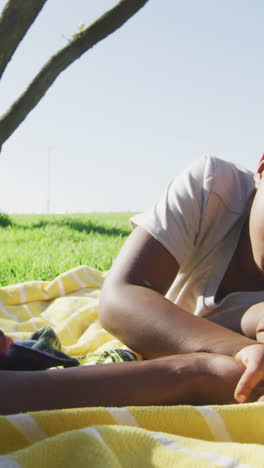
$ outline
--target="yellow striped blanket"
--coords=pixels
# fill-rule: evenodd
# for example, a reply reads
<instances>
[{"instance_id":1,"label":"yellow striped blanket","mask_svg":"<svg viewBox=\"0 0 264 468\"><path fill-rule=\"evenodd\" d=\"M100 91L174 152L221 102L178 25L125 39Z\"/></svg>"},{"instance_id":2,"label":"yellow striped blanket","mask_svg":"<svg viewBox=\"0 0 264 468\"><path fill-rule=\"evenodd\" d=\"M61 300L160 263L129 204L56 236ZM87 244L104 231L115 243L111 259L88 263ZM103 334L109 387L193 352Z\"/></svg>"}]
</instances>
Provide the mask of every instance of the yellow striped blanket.
<instances>
[{"instance_id":1,"label":"yellow striped blanket","mask_svg":"<svg viewBox=\"0 0 264 468\"><path fill-rule=\"evenodd\" d=\"M207 406L142 407L120 408L86 408L38 412L0 417L0 467L15 468L100 467L104 468L125 467L155 468L202 467L247 468L264 466L264 403L252 403L241 405ZM0 288L0 328L15 340L28 338L34 331L49 324L56 332L62 344L62 350L69 355L83 357L89 353L122 347L121 343L100 327L97 317L98 297L106 274L86 266L82 266L64 273L51 282L36 281ZM87 363L91 360L85 357L81 362Z\"/></svg>"}]
</instances>

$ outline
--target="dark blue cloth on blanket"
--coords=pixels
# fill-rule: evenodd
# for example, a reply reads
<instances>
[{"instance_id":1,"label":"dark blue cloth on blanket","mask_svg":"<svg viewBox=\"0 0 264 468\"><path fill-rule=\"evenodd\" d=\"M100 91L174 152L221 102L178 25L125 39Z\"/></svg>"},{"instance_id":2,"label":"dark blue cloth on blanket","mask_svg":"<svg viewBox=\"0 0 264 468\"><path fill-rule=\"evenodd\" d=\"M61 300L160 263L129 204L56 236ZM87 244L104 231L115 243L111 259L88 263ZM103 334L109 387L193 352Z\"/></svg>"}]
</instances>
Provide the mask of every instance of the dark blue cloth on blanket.
<instances>
[{"instance_id":1,"label":"dark blue cloth on blanket","mask_svg":"<svg viewBox=\"0 0 264 468\"><path fill-rule=\"evenodd\" d=\"M79 361L69 356L61 351L61 344L55 332L51 327L47 326L34 333L28 340L15 341L9 340L8 345L0 355L0 370L14 370L18 371L35 370L44 370L53 367L61 366L66 367L79 366Z\"/></svg>"}]
</instances>

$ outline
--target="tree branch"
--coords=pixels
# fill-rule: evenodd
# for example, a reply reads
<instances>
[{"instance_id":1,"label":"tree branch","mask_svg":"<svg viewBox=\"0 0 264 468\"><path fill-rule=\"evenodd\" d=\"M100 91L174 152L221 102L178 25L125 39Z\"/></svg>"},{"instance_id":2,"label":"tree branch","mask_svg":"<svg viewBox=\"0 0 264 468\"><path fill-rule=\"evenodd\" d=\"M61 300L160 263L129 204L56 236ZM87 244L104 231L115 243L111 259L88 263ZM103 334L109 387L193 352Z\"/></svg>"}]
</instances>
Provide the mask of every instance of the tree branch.
<instances>
[{"instance_id":1,"label":"tree branch","mask_svg":"<svg viewBox=\"0 0 264 468\"><path fill-rule=\"evenodd\" d=\"M5 6L0 17L0 45L1 43L0 52L0 79L8 63L12 57L16 49L30 27L46 2L48 0L9 0Z\"/></svg>"},{"instance_id":2,"label":"tree branch","mask_svg":"<svg viewBox=\"0 0 264 468\"><path fill-rule=\"evenodd\" d=\"M131 17L146 4L148 0L121 0L117 5L107 12L91 25L83 31L74 35L74 39L65 47L53 56L50 59L43 67L33 80L25 91L12 105L4 115L0 118L0 146L4 143L26 117L31 110L35 107L62 71L64 70L90 48L120 27Z\"/></svg>"}]
</instances>

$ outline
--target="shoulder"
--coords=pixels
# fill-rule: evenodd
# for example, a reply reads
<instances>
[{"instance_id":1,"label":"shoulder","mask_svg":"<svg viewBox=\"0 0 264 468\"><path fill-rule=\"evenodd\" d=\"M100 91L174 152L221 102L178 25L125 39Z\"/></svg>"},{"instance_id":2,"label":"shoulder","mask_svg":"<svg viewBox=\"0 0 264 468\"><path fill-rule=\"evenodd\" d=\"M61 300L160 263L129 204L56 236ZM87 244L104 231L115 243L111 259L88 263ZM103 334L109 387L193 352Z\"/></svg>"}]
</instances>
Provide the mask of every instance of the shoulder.
<instances>
[{"instance_id":1,"label":"shoulder","mask_svg":"<svg viewBox=\"0 0 264 468\"><path fill-rule=\"evenodd\" d=\"M212 178L211 191L219 197L229 210L239 213L244 211L245 205L251 197L255 189L255 184L254 175L252 172L233 162L227 161L215 156L208 156L205 157L208 167L208 172L210 172Z\"/></svg>"},{"instance_id":2,"label":"shoulder","mask_svg":"<svg viewBox=\"0 0 264 468\"><path fill-rule=\"evenodd\" d=\"M205 184L209 182L210 183L216 180L220 182L221 178L226 178L226 183L233 181L241 182L245 182L250 184L254 183L254 175L252 172L233 162L222 159L214 155L207 154L194 161L188 166L184 172L189 175L198 179ZM220 188L220 192L223 184L220 183L215 185L215 189ZM222 183L225 181L222 179Z\"/></svg>"},{"instance_id":3,"label":"shoulder","mask_svg":"<svg viewBox=\"0 0 264 468\"><path fill-rule=\"evenodd\" d=\"M174 187L188 187L191 198L198 200L202 211L205 209L210 198L214 195L219 198L228 210L237 213L242 213L255 190L255 180L252 172L233 162L225 160L213 155L205 155L195 161L185 169L181 175L174 180Z\"/></svg>"}]
</instances>

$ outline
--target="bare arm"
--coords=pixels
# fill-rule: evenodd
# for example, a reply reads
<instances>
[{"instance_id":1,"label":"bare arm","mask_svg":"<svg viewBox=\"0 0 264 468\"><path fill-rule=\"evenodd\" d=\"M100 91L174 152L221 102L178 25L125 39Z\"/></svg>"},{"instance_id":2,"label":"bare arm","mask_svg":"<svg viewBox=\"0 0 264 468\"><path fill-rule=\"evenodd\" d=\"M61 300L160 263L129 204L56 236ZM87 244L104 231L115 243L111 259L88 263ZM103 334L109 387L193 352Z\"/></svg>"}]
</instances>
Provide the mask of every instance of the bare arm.
<instances>
[{"instance_id":1,"label":"bare arm","mask_svg":"<svg viewBox=\"0 0 264 468\"><path fill-rule=\"evenodd\" d=\"M256 343L255 341L202 318L197 317L183 310L164 297L179 270L179 265L173 256L157 241L141 227L137 227L128 239L110 271L102 292L100 306L100 319L103 326L122 341L145 358L149 359L172 354L200 352L204 351L233 356L242 348Z\"/></svg>"},{"instance_id":2,"label":"bare arm","mask_svg":"<svg viewBox=\"0 0 264 468\"><path fill-rule=\"evenodd\" d=\"M149 361L134 362L87 366L65 369L56 369L48 371L1 371L1 389L0 414L10 414L21 412L80 407L178 404L206 404L213 403L217 404L234 402L234 388L245 367L231 357L202 353L195 354L180 355ZM261 388L252 398L256 399L264 393Z\"/></svg>"},{"instance_id":3,"label":"bare arm","mask_svg":"<svg viewBox=\"0 0 264 468\"><path fill-rule=\"evenodd\" d=\"M263 208L264 204L264 178L263 172L259 181L259 185L255 195L251 209L249 221L249 227L250 237L253 255L255 262L259 269L264 274L264 212ZM264 281L264 275L263 278Z\"/></svg>"},{"instance_id":4,"label":"bare arm","mask_svg":"<svg viewBox=\"0 0 264 468\"><path fill-rule=\"evenodd\" d=\"M121 363L87 366L64 369L54 369L47 371L1 371L1 391L0 414L7 414L19 412L81 407L139 405L170 403L174 398L180 402L187 402L186 397L191 399L190 390L188 394L188 387L192 389L196 376L191 374L182 380L179 371L178 386L174 390L172 367L171 362L160 363L156 361L142 361L138 362Z\"/></svg>"}]
</instances>

